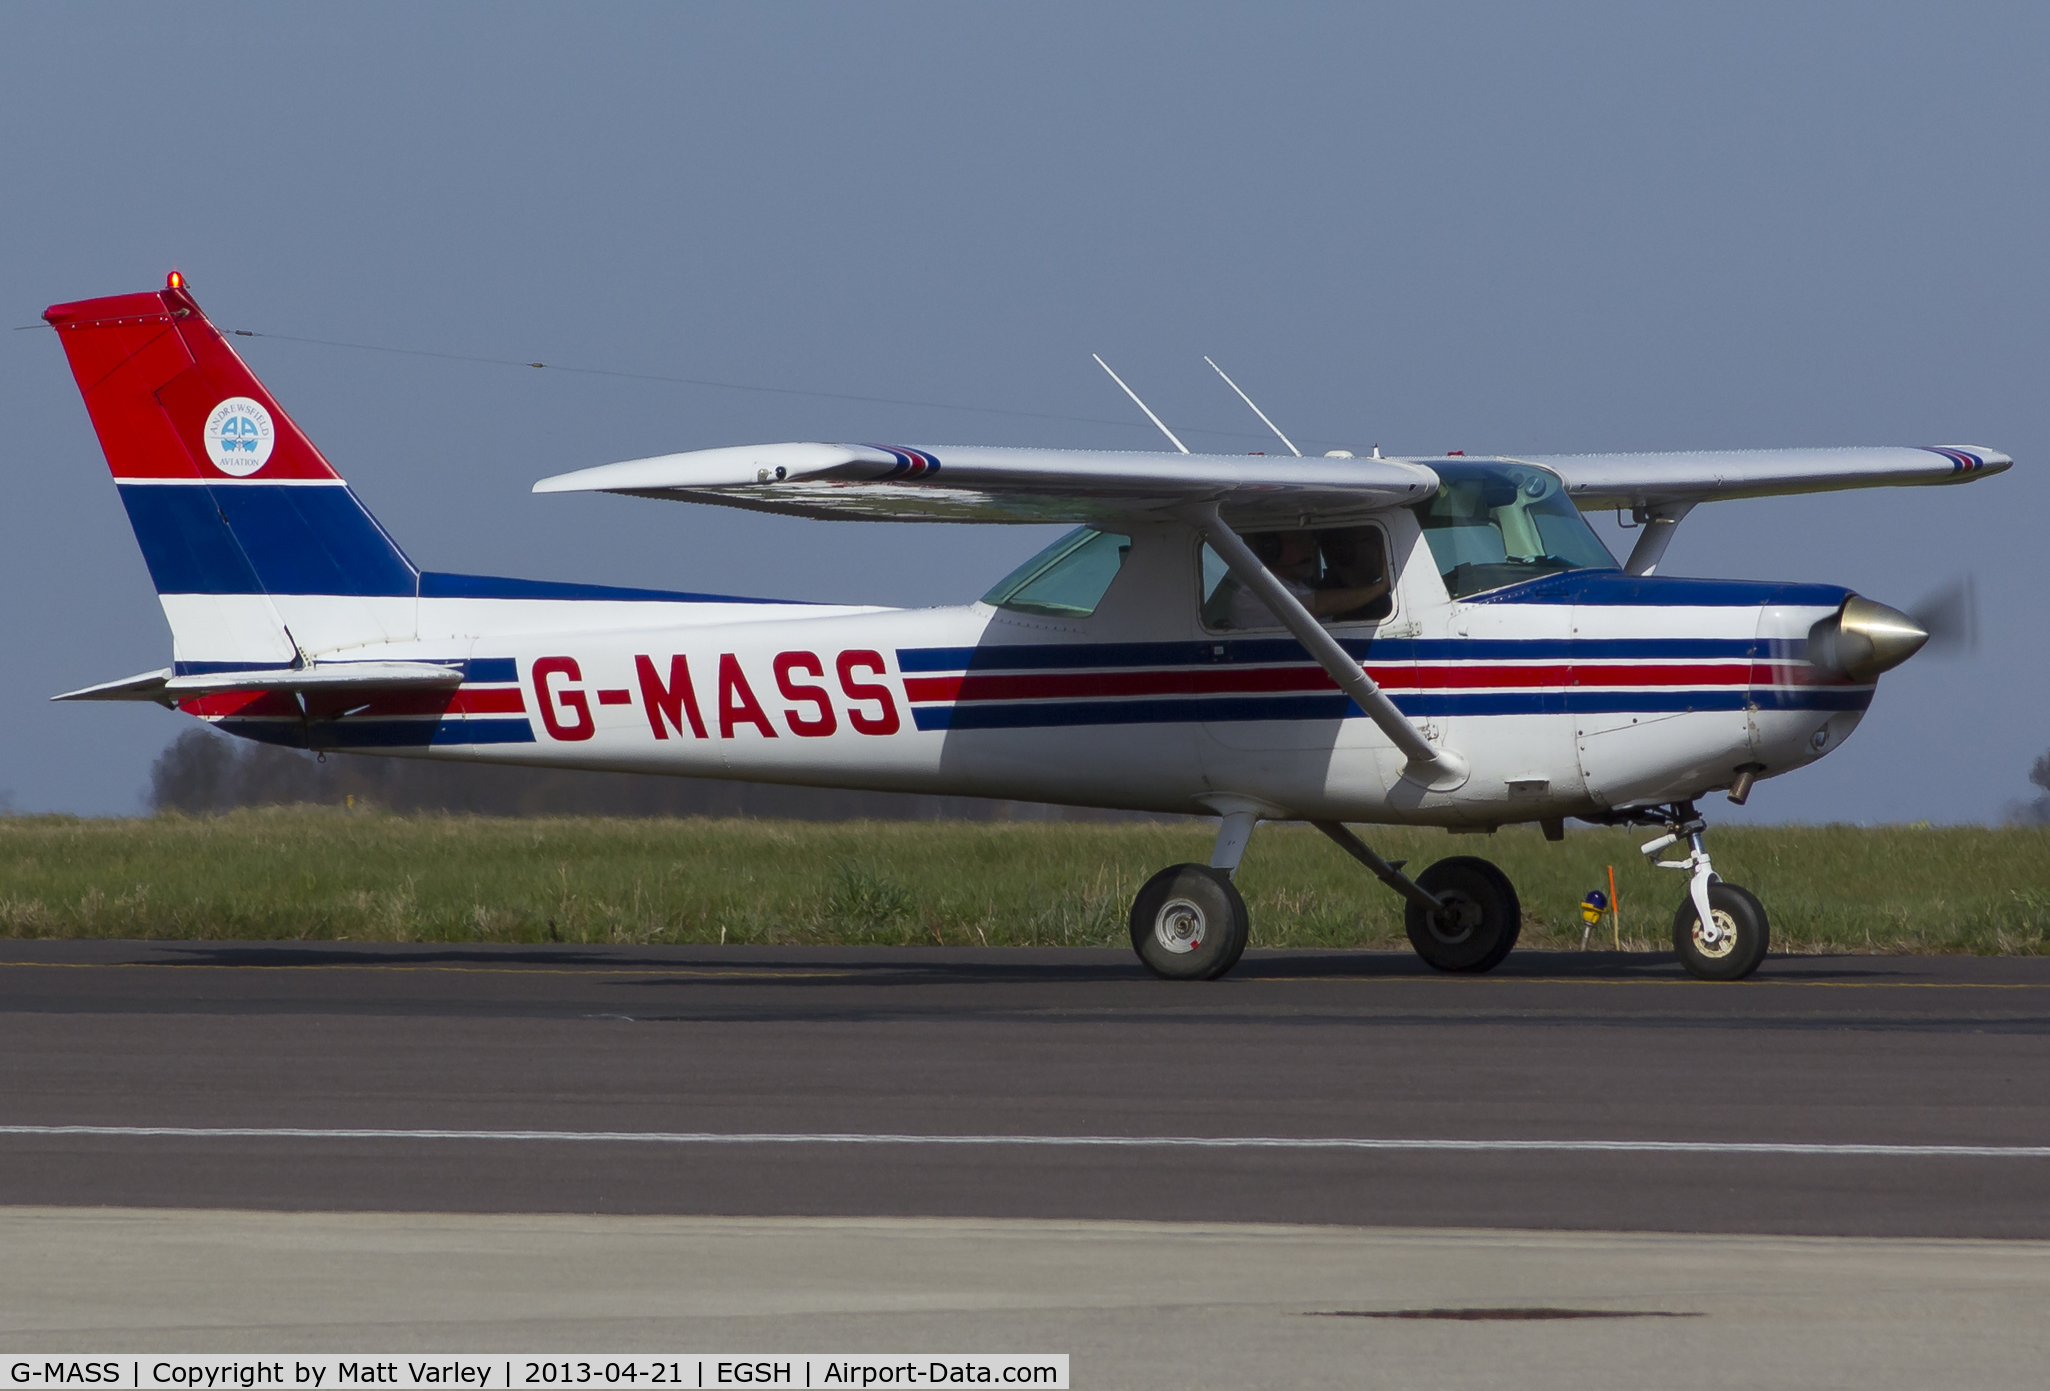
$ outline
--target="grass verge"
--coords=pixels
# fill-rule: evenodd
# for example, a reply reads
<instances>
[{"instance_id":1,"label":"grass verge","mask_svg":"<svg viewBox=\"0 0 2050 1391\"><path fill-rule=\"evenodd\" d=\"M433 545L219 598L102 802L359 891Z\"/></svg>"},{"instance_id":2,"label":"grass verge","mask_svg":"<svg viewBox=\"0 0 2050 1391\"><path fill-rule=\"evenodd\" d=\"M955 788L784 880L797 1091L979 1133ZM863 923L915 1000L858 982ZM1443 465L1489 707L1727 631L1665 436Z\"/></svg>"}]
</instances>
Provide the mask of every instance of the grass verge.
<instances>
[{"instance_id":1,"label":"grass verge","mask_svg":"<svg viewBox=\"0 0 2050 1391\"><path fill-rule=\"evenodd\" d=\"M200 818L90 819L21 816L0 819L0 934L12 937L507 942L1123 945L1127 909L1138 886L1165 864L1206 859L1212 832L1200 824L970 823L803 823L747 820L515 819L281 808ZM2050 949L2050 830L1831 826L1714 830L1710 844L1720 873L1758 893L1772 917L1775 950L2038 954ZM1422 866L1449 854L1481 855L1503 866L1522 896L1526 946L1577 947L1583 935L1578 900L1616 867L1624 947L1666 950L1683 878L1649 868L1635 848L1650 832L1575 829L1561 845L1516 828L1486 838L1372 828L1369 840L1385 855ZM1258 946L1405 946L1399 902L1308 827L1278 824L1260 829L1240 876ZM1606 918L1594 935L1609 946Z\"/></svg>"}]
</instances>

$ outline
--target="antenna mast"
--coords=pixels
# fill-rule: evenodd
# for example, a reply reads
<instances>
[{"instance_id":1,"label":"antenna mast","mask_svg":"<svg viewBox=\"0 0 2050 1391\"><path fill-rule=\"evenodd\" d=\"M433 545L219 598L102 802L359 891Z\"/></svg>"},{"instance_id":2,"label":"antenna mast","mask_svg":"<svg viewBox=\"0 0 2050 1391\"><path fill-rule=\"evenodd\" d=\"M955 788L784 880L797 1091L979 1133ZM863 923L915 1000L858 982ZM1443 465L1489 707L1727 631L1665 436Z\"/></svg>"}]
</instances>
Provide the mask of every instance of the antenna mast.
<instances>
[{"instance_id":1,"label":"antenna mast","mask_svg":"<svg viewBox=\"0 0 2050 1391\"><path fill-rule=\"evenodd\" d=\"M1093 359L1134 402L1177 449L1182 454L1187 455L1192 452L1183 443L1142 400L1108 365L1098 354L1092 354Z\"/></svg>"},{"instance_id":2,"label":"antenna mast","mask_svg":"<svg viewBox=\"0 0 2050 1391\"><path fill-rule=\"evenodd\" d=\"M1235 382L1207 354L1203 359L1245 403L1297 458L1303 457L1302 452Z\"/></svg>"}]
</instances>

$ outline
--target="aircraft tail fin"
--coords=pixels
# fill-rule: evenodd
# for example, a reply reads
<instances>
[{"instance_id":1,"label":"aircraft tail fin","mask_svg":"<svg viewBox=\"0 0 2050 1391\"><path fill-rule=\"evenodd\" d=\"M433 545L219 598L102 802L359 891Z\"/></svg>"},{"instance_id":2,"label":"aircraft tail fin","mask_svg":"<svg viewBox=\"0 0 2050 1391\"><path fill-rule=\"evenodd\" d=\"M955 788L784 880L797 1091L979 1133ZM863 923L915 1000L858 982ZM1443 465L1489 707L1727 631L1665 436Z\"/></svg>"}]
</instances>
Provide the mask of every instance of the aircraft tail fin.
<instances>
[{"instance_id":1,"label":"aircraft tail fin","mask_svg":"<svg viewBox=\"0 0 2050 1391\"><path fill-rule=\"evenodd\" d=\"M180 665L289 665L309 652L403 637L410 628L419 572L199 308L175 272L163 290L51 306L44 314L62 343L171 625Z\"/></svg>"}]
</instances>

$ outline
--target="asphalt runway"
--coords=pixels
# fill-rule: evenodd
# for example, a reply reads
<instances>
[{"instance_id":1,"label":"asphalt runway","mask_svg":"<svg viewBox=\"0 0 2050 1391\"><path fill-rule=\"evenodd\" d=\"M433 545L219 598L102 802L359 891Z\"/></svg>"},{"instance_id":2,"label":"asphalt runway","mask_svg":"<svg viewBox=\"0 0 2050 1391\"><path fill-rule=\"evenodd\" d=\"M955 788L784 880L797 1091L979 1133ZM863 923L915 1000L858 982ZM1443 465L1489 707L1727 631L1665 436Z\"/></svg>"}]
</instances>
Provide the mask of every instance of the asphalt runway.
<instances>
[{"instance_id":1,"label":"asphalt runway","mask_svg":"<svg viewBox=\"0 0 2050 1391\"><path fill-rule=\"evenodd\" d=\"M1521 953L1486 978L1437 977L1403 953L1262 952L1216 984L1160 983L1118 951L11 942L0 947L0 1204L280 1210L1041 1219L1976 1238L2050 1238L2050 959L1777 957L1743 985L1700 985L1664 956Z\"/></svg>"}]
</instances>

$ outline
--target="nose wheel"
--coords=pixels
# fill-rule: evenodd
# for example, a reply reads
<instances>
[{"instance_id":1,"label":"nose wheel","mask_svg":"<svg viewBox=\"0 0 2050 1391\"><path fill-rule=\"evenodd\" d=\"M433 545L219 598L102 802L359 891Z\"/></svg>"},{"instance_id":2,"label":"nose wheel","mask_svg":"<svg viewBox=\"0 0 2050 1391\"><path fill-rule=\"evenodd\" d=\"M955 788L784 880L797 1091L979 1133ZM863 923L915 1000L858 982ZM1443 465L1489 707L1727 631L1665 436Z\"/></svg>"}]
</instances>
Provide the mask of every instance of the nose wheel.
<instances>
[{"instance_id":1,"label":"nose wheel","mask_svg":"<svg viewBox=\"0 0 2050 1391\"><path fill-rule=\"evenodd\" d=\"M1764 959L1769 946L1769 922L1761 902L1745 888L1718 880L1706 886L1711 917L1705 923L1691 896L1682 902L1675 915L1673 937L1676 952L1689 973L1703 980L1734 981L1750 975Z\"/></svg>"}]
</instances>

